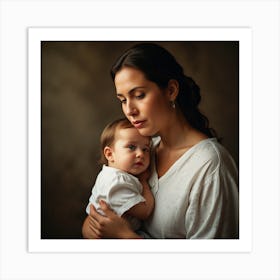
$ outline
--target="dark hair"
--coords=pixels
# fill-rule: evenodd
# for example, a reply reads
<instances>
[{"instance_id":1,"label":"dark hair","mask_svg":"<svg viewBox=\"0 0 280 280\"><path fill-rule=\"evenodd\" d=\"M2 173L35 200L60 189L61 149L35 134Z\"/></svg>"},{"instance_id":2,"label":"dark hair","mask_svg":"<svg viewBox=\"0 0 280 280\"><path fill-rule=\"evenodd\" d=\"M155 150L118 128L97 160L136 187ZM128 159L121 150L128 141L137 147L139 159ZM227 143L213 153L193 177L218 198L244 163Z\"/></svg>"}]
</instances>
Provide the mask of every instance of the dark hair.
<instances>
[{"instance_id":1,"label":"dark hair","mask_svg":"<svg viewBox=\"0 0 280 280\"><path fill-rule=\"evenodd\" d=\"M185 75L183 69L173 56L172 54L162 47L153 43L140 43L127 50L122 56L120 56L111 69L111 76L114 81L117 72L122 69L122 67L126 66L135 68L143 72L148 80L154 82L161 88L166 88L170 79L174 79L178 81L179 85L179 93L176 99L176 103L191 126L197 129L209 137L217 136L216 135L215 131L209 127L209 122L206 116L203 115L199 110L198 106L201 100L200 89L193 79Z\"/></svg>"}]
</instances>

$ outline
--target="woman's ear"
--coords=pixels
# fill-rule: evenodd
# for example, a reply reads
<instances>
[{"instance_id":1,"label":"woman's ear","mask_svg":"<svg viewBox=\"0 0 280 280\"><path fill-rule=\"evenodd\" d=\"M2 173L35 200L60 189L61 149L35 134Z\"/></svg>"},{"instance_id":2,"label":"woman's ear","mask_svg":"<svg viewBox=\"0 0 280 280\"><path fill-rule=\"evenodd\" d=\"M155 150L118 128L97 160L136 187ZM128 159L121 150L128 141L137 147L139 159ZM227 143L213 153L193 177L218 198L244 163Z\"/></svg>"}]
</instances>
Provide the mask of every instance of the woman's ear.
<instances>
[{"instance_id":1,"label":"woman's ear","mask_svg":"<svg viewBox=\"0 0 280 280\"><path fill-rule=\"evenodd\" d=\"M178 95L179 91L179 84L177 80L173 79L171 79L170 81L169 79L168 86L168 93L169 101L173 101L173 103L176 99Z\"/></svg>"},{"instance_id":2,"label":"woman's ear","mask_svg":"<svg viewBox=\"0 0 280 280\"><path fill-rule=\"evenodd\" d=\"M103 151L104 153L104 155L108 161L109 162L114 162L114 160L113 151L111 147L107 146L106 146Z\"/></svg>"}]
</instances>

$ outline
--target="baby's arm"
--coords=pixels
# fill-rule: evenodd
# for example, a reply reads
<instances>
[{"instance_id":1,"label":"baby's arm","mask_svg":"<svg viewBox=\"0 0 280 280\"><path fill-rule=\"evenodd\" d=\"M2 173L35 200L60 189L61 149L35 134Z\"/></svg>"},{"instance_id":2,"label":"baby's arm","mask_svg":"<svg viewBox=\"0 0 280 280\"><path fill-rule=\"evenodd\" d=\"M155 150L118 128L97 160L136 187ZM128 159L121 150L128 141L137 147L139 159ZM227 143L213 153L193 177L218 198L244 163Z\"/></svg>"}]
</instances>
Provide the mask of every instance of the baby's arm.
<instances>
[{"instance_id":1,"label":"baby's arm","mask_svg":"<svg viewBox=\"0 0 280 280\"><path fill-rule=\"evenodd\" d=\"M125 214L128 214L139 219L144 220L148 218L151 214L154 208L154 198L152 193L148 184L148 179L149 175L146 172L139 176L139 180L141 183L143 187L142 195L145 199L146 201L138 203L128 210Z\"/></svg>"}]
</instances>

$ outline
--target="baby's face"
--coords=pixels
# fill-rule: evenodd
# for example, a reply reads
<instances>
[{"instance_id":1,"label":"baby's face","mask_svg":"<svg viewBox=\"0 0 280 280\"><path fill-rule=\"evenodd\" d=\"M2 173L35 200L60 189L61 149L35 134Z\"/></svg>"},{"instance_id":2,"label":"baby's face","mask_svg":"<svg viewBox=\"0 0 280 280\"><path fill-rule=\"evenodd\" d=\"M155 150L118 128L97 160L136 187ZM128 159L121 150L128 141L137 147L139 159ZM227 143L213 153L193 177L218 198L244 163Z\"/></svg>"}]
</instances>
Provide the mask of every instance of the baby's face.
<instances>
[{"instance_id":1,"label":"baby's face","mask_svg":"<svg viewBox=\"0 0 280 280\"><path fill-rule=\"evenodd\" d=\"M114 144L112 148L112 154L113 162L111 162L110 166L120 169L133 175L137 175L143 172L148 168L150 161L150 138L140 135L136 128L130 127L132 128L123 128L119 129L116 133L115 140Z\"/></svg>"}]
</instances>

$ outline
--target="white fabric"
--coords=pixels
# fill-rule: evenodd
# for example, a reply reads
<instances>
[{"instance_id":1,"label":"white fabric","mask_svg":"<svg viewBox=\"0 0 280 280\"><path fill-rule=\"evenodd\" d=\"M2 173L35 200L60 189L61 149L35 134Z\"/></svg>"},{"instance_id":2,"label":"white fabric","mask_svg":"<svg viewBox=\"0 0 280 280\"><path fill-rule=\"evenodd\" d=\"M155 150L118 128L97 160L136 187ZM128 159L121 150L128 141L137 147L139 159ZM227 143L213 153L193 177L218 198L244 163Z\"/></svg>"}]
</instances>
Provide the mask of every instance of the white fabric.
<instances>
[{"instance_id":1,"label":"white fabric","mask_svg":"<svg viewBox=\"0 0 280 280\"><path fill-rule=\"evenodd\" d=\"M145 221L145 232L150 235L150 238L184 238L191 239L196 238L203 239L226 238L239 238L239 213L238 174L236 166L233 160L227 151L219 144L215 138L203 140L184 153L170 168L162 177L158 178L155 168L155 159L153 155L153 172L149 182L153 193L155 197L155 208L153 213L149 219ZM160 140L159 137L154 140L154 147L158 144Z\"/></svg>"},{"instance_id":2,"label":"white fabric","mask_svg":"<svg viewBox=\"0 0 280 280\"><path fill-rule=\"evenodd\" d=\"M101 209L98 202L101 199L107 202L111 209L113 209L120 217L128 210L137 204L146 200L144 198L141 194L142 192L142 186L138 178L132 175L115 168L109 167L104 165L101 171L98 175L95 184L92 189L92 193L87 206L86 211L89 215L90 208L90 204L94 205L98 212L104 214ZM133 217L129 217L129 220L132 225L133 229L137 229L140 225L140 221Z\"/></svg>"}]
</instances>

